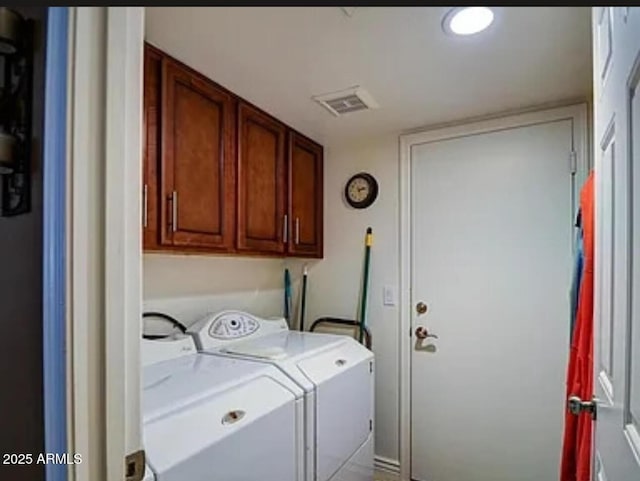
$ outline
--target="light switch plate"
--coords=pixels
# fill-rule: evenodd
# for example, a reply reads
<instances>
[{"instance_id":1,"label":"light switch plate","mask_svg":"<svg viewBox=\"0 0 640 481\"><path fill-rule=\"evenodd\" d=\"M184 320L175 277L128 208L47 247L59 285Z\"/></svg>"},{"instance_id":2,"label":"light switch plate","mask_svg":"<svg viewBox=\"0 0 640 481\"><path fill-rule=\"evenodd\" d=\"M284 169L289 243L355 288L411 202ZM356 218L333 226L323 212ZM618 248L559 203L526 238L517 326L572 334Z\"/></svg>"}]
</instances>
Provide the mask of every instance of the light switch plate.
<instances>
[{"instance_id":1,"label":"light switch plate","mask_svg":"<svg viewBox=\"0 0 640 481\"><path fill-rule=\"evenodd\" d=\"M397 302L397 290L395 286L389 285L385 285L383 288L383 304L386 306L395 306Z\"/></svg>"}]
</instances>

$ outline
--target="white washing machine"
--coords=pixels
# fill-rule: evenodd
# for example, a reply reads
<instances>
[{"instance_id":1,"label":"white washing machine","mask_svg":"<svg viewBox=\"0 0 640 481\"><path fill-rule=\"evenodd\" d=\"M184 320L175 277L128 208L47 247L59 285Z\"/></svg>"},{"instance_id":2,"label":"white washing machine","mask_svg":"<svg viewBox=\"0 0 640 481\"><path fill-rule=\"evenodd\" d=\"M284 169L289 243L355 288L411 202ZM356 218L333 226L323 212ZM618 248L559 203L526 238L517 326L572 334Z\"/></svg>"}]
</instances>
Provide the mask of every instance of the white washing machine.
<instances>
[{"instance_id":1,"label":"white washing machine","mask_svg":"<svg viewBox=\"0 0 640 481\"><path fill-rule=\"evenodd\" d=\"M305 481L373 481L374 362L373 353L350 337L335 335L290 331L284 319L265 320L241 311L226 311L206 317L192 325L187 331L195 336L197 347L203 353L235 359L251 359L275 366L304 389L305 423L304 449L306 454Z\"/></svg>"},{"instance_id":2,"label":"white washing machine","mask_svg":"<svg viewBox=\"0 0 640 481\"><path fill-rule=\"evenodd\" d=\"M144 480L167 481L249 481L268 480L301 481L304 476L304 453L300 445L304 432L303 390L275 367L253 361L203 355L196 352L194 342L190 336L179 335L174 338L158 341L143 341L142 351L143 361L143 443L146 454L147 468Z\"/></svg>"}]
</instances>

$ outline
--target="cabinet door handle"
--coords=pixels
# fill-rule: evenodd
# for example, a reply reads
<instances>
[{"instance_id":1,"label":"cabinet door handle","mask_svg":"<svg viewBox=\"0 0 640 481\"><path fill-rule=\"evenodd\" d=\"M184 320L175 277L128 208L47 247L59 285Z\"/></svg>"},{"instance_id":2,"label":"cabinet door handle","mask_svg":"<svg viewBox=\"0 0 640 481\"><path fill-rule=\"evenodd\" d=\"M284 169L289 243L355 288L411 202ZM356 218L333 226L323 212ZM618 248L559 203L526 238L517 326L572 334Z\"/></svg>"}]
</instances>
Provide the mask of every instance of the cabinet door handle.
<instances>
[{"instance_id":1,"label":"cabinet door handle","mask_svg":"<svg viewBox=\"0 0 640 481\"><path fill-rule=\"evenodd\" d=\"M177 231L177 218L178 210L177 212L178 204L178 195L177 191L173 191L172 194L172 231L175 232Z\"/></svg>"},{"instance_id":2,"label":"cabinet door handle","mask_svg":"<svg viewBox=\"0 0 640 481\"><path fill-rule=\"evenodd\" d=\"M148 223L148 185L144 183L143 190L143 227L147 229Z\"/></svg>"},{"instance_id":3,"label":"cabinet door handle","mask_svg":"<svg viewBox=\"0 0 640 481\"><path fill-rule=\"evenodd\" d=\"M285 244L288 243L288 216L286 213L283 218L283 241Z\"/></svg>"},{"instance_id":4,"label":"cabinet door handle","mask_svg":"<svg viewBox=\"0 0 640 481\"><path fill-rule=\"evenodd\" d=\"M301 219L297 218L295 220L295 243L296 245L300 243L300 220Z\"/></svg>"}]
</instances>

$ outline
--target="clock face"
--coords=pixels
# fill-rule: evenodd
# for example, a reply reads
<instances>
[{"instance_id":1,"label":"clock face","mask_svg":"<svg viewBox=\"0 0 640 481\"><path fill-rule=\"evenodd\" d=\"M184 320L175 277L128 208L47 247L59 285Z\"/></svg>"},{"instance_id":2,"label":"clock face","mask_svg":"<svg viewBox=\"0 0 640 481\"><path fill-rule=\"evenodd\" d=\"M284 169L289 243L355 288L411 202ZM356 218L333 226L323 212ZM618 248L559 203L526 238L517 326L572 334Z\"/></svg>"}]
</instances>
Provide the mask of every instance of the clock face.
<instances>
[{"instance_id":1,"label":"clock face","mask_svg":"<svg viewBox=\"0 0 640 481\"><path fill-rule=\"evenodd\" d=\"M348 195L351 200L358 203L364 201L369 195L371 188L369 183L365 179L358 177L351 182L348 187Z\"/></svg>"},{"instance_id":2,"label":"clock face","mask_svg":"<svg viewBox=\"0 0 640 481\"><path fill-rule=\"evenodd\" d=\"M378 192L378 184L374 177L369 174L363 172L355 175L349 179L345 187L345 196L348 203L355 208L365 208L371 205L376 199Z\"/></svg>"}]
</instances>

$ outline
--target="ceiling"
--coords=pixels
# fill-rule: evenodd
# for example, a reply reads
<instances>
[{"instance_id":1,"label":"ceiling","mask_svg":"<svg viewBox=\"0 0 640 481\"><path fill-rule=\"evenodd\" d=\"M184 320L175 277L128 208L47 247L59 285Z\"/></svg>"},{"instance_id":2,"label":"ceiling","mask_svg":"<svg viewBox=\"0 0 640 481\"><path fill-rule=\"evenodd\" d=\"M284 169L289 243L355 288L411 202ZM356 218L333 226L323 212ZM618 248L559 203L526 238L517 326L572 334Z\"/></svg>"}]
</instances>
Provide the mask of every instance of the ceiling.
<instances>
[{"instance_id":1,"label":"ceiling","mask_svg":"<svg viewBox=\"0 0 640 481\"><path fill-rule=\"evenodd\" d=\"M154 7L146 9L146 32L147 40L319 142L338 142L352 138L376 135L573 98L587 98L591 93L590 9L570 7L504 7L498 9L496 22L486 31L471 37L455 37L443 34L441 21L447 7L358 7L349 18L340 7ZM349 88L355 85L363 86L380 105L379 109L334 117L311 99L313 95Z\"/></svg>"}]
</instances>

